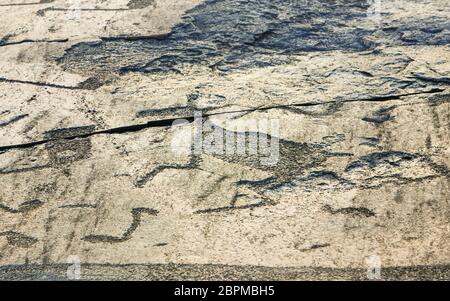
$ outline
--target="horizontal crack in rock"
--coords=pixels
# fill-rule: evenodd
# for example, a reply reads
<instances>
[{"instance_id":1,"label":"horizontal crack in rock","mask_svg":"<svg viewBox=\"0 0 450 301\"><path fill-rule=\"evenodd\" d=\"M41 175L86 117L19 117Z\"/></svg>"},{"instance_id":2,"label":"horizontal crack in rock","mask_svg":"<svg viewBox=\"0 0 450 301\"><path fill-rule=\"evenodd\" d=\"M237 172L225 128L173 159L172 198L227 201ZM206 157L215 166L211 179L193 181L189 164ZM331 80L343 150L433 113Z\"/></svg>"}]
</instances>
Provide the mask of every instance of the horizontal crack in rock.
<instances>
[{"instance_id":1,"label":"horizontal crack in rock","mask_svg":"<svg viewBox=\"0 0 450 301\"><path fill-rule=\"evenodd\" d=\"M381 101L379 102L394 100L398 100L404 97L425 94L441 93L446 90L435 88L425 91L420 91L396 95L378 96L367 98L340 100L319 103L317 102L294 104L284 105L277 105L258 108L222 112L216 113L204 114L203 117L207 117L244 112L265 111L273 109L279 109L291 107L303 107L327 105L331 103L371 102ZM158 120L155 120L140 124L131 125L96 131L88 133L64 137L63 139L68 139L85 138L96 135L107 134L121 134L141 131L148 128L161 127L171 127L175 121L183 119L189 122L194 122L194 116L189 116L185 117L179 116L181 117ZM38 141L20 144L5 146L0 146L0 154L13 149L24 149L33 147L47 143L56 139L51 138Z\"/></svg>"}]
</instances>

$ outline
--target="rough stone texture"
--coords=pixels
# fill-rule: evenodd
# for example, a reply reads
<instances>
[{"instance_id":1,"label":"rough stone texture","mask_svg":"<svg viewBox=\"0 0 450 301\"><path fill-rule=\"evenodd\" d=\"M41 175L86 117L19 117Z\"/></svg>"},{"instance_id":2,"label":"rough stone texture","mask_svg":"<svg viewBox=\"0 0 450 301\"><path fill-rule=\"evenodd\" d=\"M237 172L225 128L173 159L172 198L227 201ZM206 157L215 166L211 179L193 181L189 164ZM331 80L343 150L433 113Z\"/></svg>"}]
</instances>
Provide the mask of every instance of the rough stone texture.
<instances>
[{"instance_id":1,"label":"rough stone texture","mask_svg":"<svg viewBox=\"0 0 450 301\"><path fill-rule=\"evenodd\" d=\"M381 258L383 279L450 279L449 143L450 139L450 12L447 0L382 1L380 14L373 16L371 2L359 1L218 0L14 1L3 0L0 9L0 63L0 279L66 279L67 257L77 255L82 261L82 279L185 279L220 280L366 279L367 259L375 255ZM265 166L254 155L177 154L170 150L180 130L192 130L194 123L172 128L172 121L180 117L191 121L195 112L202 111L205 125L211 123L233 134L233 125L243 120L279 119L279 140L280 160L275 166Z\"/></svg>"}]
</instances>

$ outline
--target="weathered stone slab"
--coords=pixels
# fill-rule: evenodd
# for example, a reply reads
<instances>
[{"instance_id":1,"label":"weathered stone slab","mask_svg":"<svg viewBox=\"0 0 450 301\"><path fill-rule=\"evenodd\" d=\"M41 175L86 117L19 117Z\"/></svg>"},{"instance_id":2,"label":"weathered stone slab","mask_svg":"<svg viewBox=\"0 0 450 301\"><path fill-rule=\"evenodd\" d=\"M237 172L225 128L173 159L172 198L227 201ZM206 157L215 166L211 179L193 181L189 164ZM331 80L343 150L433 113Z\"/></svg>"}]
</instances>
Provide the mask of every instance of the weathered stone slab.
<instances>
[{"instance_id":1,"label":"weathered stone slab","mask_svg":"<svg viewBox=\"0 0 450 301\"><path fill-rule=\"evenodd\" d=\"M384 279L448 279L449 247L450 82L449 17L444 1L411 1L385 4L381 16L365 1L133 1L79 1L75 7L62 0L0 5L10 22L0 22L0 145L0 279L64 279L67 260L75 256L81 260L84 279L259 279L366 279L369 258L381 259ZM222 145L229 138L268 138L271 153L246 151L227 153ZM245 133L237 127L246 122L258 126ZM265 122L276 122L277 128L259 126ZM186 124L171 126L182 118Z\"/></svg>"}]
</instances>

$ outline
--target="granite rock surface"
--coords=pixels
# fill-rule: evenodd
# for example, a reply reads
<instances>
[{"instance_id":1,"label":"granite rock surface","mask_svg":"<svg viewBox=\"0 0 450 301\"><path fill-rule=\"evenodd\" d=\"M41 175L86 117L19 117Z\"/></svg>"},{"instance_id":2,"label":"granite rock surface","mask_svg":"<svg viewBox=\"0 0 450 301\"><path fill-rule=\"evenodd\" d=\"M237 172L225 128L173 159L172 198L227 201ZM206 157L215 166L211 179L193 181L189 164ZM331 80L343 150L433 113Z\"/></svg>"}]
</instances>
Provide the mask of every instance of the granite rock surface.
<instances>
[{"instance_id":1,"label":"granite rock surface","mask_svg":"<svg viewBox=\"0 0 450 301\"><path fill-rule=\"evenodd\" d=\"M367 279L374 258L381 269L381 279L429 279L450 280L450 147L450 8L448 0L371 1L341 0L249 0L119 0L115 1L1 0L0 9L0 99L0 279L67 279L68 264L76 257L81 263L81 279L192 280L234 280ZM276 153L275 161L268 165L260 152L223 152L222 138L214 141L211 148L197 146L195 137L208 142L214 132L238 138L266 137ZM277 128L260 126L243 133L238 125L276 121ZM177 150L180 139L185 152Z\"/></svg>"}]
</instances>

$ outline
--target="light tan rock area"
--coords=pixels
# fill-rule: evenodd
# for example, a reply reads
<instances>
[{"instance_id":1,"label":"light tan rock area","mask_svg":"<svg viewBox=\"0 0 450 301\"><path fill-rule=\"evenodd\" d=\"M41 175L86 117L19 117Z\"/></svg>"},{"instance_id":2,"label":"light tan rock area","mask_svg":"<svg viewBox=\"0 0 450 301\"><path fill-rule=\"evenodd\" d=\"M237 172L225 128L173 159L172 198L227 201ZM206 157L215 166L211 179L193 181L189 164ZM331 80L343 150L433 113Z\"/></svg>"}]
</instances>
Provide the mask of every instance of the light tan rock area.
<instances>
[{"instance_id":1,"label":"light tan rock area","mask_svg":"<svg viewBox=\"0 0 450 301\"><path fill-rule=\"evenodd\" d=\"M383 279L450 280L450 8L448 0L369 1L343 0L115 0L0 0L0 221L0 280L45 279L66 279L73 260L81 262L81 280L324 280ZM267 138L272 153L262 153L261 144L255 152L223 151L229 141L251 143L251 137ZM242 123L259 126L241 132Z\"/></svg>"}]
</instances>

